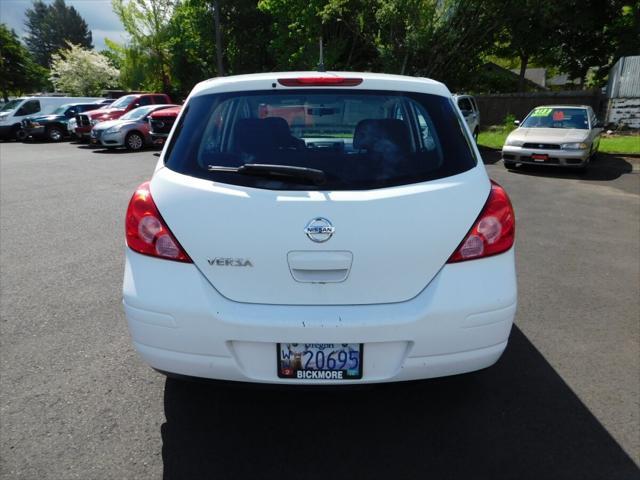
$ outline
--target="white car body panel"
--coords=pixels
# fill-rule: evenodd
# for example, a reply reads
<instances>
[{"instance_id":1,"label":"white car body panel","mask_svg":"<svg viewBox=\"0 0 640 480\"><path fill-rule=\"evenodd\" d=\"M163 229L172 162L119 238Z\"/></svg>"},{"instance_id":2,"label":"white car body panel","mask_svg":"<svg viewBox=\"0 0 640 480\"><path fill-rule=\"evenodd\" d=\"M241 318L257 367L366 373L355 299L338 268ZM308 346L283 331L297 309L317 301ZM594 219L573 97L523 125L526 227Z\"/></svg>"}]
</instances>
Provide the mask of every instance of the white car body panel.
<instances>
[{"instance_id":1,"label":"white car body panel","mask_svg":"<svg viewBox=\"0 0 640 480\"><path fill-rule=\"evenodd\" d=\"M127 248L123 292L123 302L134 346L143 359L156 369L177 374L223 380L287 384L344 384L410 380L457 374L488 367L497 361L506 346L516 309L517 297L513 248L495 256L452 264L445 263L470 229L485 203L491 186L476 146L471 146L478 161L476 167L457 175L425 182L380 189L351 191L278 191L219 183L180 174L164 166L164 155L186 109L182 110L169 136L150 183L151 194L162 217L194 263L180 263L142 255ZM363 378L358 380L303 380L278 378L276 365L277 343L362 343L364 351ZM317 77L317 72L284 72L218 78L198 84L188 98L211 93L278 89L277 78ZM404 91L427 93L452 98L445 85L431 80L390 75L330 72L320 74L364 78L363 84L348 89ZM328 217L337 230L327 243L312 243L302 230L313 217ZM248 259L252 267L238 267L216 264L215 258ZM346 271L346 278L328 282L317 270Z\"/></svg>"},{"instance_id":2,"label":"white car body panel","mask_svg":"<svg viewBox=\"0 0 640 480\"><path fill-rule=\"evenodd\" d=\"M166 168L159 171L152 180L151 192L163 217L200 270L223 296L235 301L253 303L303 305L392 303L405 301L419 294L442 267L466 234L481 210L489 193L490 185L484 167L480 166L456 176L424 183L376 190L324 192L278 191L216 184L176 173ZM315 243L309 240L303 231L306 224L317 215L330 219L337 232L327 243ZM311 278L304 282L295 280L290 270L297 267L287 260L288 252L316 252L324 254L316 266L303 268ZM346 280L338 283L321 283L323 270L333 269L331 253L336 251L352 253L353 263L343 268L348 269ZM252 267L221 266L207 262L216 258L240 258L250 260Z\"/></svg>"}]
</instances>

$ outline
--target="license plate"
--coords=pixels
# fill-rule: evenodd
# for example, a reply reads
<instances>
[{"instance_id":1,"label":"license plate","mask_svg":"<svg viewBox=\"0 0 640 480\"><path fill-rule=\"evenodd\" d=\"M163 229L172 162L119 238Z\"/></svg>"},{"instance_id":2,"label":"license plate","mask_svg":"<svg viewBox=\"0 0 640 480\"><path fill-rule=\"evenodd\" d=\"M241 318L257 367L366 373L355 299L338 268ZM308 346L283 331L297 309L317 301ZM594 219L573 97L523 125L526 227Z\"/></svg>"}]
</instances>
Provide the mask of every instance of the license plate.
<instances>
[{"instance_id":1,"label":"license plate","mask_svg":"<svg viewBox=\"0 0 640 480\"><path fill-rule=\"evenodd\" d=\"M534 161L541 162L547 161L549 157L548 156L547 154L532 154L531 157Z\"/></svg>"},{"instance_id":2,"label":"license plate","mask_svg":"<svg viewBox=\"0 0 640 480\"><path fill-rule=\"evenodd\" d=\"M278 343L277 348L277 369L279 378L310 380L353 380L362 378L363 344L323 343Z\"/></svg>"}]
</instances>

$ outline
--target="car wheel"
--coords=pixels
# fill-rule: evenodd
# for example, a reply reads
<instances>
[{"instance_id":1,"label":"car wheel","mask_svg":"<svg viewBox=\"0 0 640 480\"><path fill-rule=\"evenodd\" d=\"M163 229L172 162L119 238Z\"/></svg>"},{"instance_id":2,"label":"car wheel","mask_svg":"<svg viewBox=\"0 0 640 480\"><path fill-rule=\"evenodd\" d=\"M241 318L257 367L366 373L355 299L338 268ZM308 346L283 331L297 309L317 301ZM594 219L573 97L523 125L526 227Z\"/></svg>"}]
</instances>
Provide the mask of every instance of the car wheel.
<instances>
[{"instance_id":1,"label":"car wheel","mask_svg":"<svg viewBox=\"0 0 640 480\"><path fill-rule=\"evenodd\" d=\"M51 141L55 142L59 142L63 140L64 135L62 131L59 127L54 126L47 128L47 138Z\"/></svg>"},{"instance_id":2,"label":"car wheel","mask_svg":"<svg viewBox=\"0 0 640 480\"><path fill-rule=\"evenodd\" d=\"M144 140L140 133L134 132L130 132L127 136L125 140L125 144L127 149L132 151L136 151L141 150L144 146Z\"/></svg>"},{"instance_id":3,"label":"car wheel","mask_svg":"<svg viewBox=\"0 0 640 480\"><path fill-rule=\"evenodd\" d=\"M513 169L516 167L516 163L511 161L504 161L504 167L507 169Z\"/></svg>"},{"instance_id":4,"label":"car wheel","mask_svg":"<svg viewBox=\"0 0 640 480\"><path fill-rule=\"evenodd\" d=\"M16 128L14 132L14 136L17 141L23 141L27 140L28 136L28 134L26 130L22 128Z\"/></svg>"}]
</instances>

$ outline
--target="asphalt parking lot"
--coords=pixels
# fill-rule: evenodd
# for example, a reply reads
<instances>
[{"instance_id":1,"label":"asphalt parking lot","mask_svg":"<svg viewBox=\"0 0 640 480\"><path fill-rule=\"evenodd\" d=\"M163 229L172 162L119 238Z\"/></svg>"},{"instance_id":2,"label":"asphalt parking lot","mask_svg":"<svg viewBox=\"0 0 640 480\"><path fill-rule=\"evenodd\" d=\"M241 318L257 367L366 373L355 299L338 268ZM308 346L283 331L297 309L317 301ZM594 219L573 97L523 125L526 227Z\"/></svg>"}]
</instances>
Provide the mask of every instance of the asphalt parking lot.
<instances>
[{"instance_id":1,"label":"asphalt parking lot","mask_svg":"<svg viewBox=\"0 0 640 480\"><path fill-rule=\"evenodd\" d=\"M124 210L134 188L149 177L157 160L152 151L111 153L73 144L0 143L0 270L1 276L0 349L0 478L22 479L279 478L387 479L391 478L486 479L640 479L640 187L639 159L605 156L585 175L535 168L506 171L493 152L483 152L490 175L508 189L516 210L518 223L517 252L519 283L519 309L508 349L496 366L473 375L356 390L282 390L243 388L168 380L139 361L130 344L121 306Z\"/></svg>"}]
</instances>

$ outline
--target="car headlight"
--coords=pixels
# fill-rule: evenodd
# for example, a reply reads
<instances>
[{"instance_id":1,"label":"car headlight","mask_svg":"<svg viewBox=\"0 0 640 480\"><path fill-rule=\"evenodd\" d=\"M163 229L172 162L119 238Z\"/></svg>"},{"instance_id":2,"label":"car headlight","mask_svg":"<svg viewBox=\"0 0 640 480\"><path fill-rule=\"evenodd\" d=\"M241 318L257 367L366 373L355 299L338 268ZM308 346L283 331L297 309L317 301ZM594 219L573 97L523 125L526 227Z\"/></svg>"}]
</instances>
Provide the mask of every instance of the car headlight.
<instances>
[{"instance_id":1,"label":"car headlight","mask_svg":"<svg viewBox=\"0 0 640 480\"><path fill-rule=\"evenodd\" d=\"M91 125L94 126L102 121L103 120L97 119L91 119L90 122Z\"/></svg>"},{"instance_id":2,"label":"car headlight","mask_svg":"<svg viewBox=\"0 0 640 480\"><path fill-rule=\"evenodd\" d=\"M31 125L31 127L40 127L41 125L40 123L36 122L32 122Z\"/></svg>"},{"instance_id":3,"label":"car headlight","mask_svg":"<svg viewBox=\"0 0 640 480\"><path fill-rule=\"evenodd\" d=\"M104 134L110 134L117 133L120 129L120 127L111 127L106 130L105 130Z\"/></svg>"},{"instance_id":4,"label":"car headlight","mask_svg":"<svg viewBox=\"0 0 640 480\"><path fill-rule=\"evenodd\" d=\"M580 142L582 143L568 143L562 144L561 143L560 148L564 150L584 150L589 148L589 145L586 143Z\"/></svg>"},{"instance_id":5,"label":"car headlight","mask_svg":"<svg viewBox=\"0 0 640 480\"><path fill-rule=\"evenodd\" d=\"M517 146L521 147L523 142L518 140L512 139L508 137L505 142L505 146Z\"/></svg>"}]
</instances>

